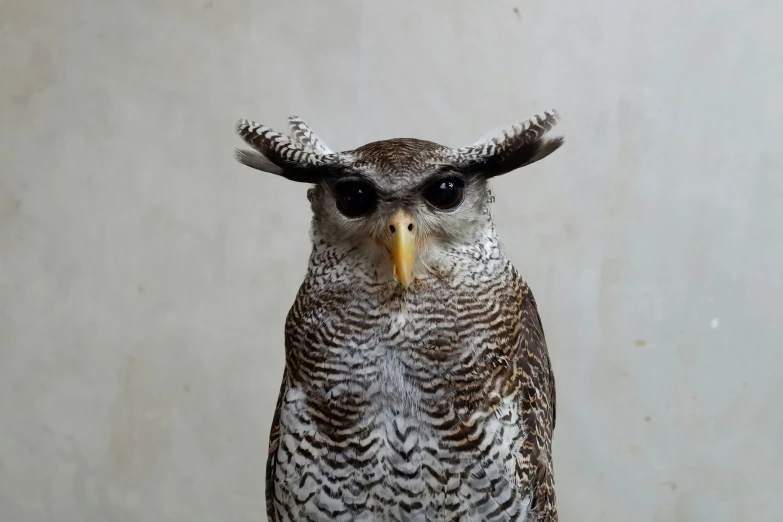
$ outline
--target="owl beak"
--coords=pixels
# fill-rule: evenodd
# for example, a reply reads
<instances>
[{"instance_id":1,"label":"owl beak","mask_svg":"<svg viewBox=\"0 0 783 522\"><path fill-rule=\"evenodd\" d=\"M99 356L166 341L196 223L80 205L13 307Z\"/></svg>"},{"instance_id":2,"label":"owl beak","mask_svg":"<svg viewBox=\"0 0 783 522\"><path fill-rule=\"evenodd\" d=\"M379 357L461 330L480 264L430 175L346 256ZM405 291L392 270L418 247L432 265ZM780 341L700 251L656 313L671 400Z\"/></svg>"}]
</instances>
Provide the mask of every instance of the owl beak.
<instances>
[{"instance_id":1,"label":"owl beak","mask_svg":"<svg viewBox=\"0 0 783 522\"><path fill-rule=\"evenodd\" d=\"M394 276L401 284L404 288L408 288L413 280L413 269L416 251L415 246L415 237L416 229L413 216L408 212L402 209L397 209L389 222L391 259L394 271Z\"/></svg>"}]
</instances>

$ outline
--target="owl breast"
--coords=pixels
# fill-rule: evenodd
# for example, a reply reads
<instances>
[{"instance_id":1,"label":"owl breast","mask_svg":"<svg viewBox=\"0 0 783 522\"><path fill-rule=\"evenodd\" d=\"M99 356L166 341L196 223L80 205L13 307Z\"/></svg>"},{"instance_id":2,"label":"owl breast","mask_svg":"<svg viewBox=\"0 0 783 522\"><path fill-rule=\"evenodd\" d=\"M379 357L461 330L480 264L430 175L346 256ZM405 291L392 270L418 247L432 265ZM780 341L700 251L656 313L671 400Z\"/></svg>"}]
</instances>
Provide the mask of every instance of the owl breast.
<instances>
[{"instance_id":1,"label":"owl breast","mask_svg":"<svg viewBox=\"0 0 783 522\"><path fill-rule=\"evenodd\" d=\"M512 339L515 331L503 322L501 306L510 284L497 285L498 293L487 293L486 286L463 281L458 290L438 280L425 281L417 291L402 294L392 285L365 280L345 292L326 286L319 292L316 283L297 299L287 322L287 373L280 408L279 444L273 453L270 480L274 480L274 510L279 520L367 521L396 520L447 521L527 520L530 497L519 492L516 457L525 437L519 417L520 405L506 341L498 341L498 329Z\"/></svg>"}]
</instances>

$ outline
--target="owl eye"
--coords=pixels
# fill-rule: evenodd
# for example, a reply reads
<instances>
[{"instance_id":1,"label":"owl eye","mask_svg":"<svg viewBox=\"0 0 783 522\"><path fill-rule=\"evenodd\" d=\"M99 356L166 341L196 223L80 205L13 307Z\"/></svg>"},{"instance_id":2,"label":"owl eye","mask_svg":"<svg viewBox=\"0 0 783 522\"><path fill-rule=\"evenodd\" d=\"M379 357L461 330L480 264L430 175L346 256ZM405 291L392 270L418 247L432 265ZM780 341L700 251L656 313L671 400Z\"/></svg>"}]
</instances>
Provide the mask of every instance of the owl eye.
<instances>
[{"instance_id":1,"label":"owl eye","mask_svg":"<svg viewBox=\"0 0 783 522\"><path fill-rule=\"evenodd\" d=\"M456 207L463 201L463 194L464 184L461 179L454 177L436 180L427 187L424 192L424 198L433 206L441 210L448 210Z\"/></svg>"},{"instance_id":2,"label":"owl eye","mask_svg":"<svg viewBox=\"0 0 783 522\"><path fill-rule=\"evenodd\" d=\"M359 181L347 181L335 185L334 189L338 210L347 217L354 218L362 216L374 209L377 201L377 196L375 191L372 186L367 183Z\"/></svg>"}]
</instances>

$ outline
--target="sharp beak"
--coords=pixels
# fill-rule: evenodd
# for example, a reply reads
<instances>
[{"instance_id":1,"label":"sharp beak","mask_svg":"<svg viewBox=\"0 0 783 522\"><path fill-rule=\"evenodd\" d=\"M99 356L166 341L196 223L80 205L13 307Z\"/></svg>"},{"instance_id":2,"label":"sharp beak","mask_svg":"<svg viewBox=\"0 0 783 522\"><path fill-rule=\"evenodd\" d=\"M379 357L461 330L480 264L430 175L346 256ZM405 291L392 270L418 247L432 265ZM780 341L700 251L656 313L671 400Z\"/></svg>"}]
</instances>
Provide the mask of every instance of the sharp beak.
<instances>
[{"instance_id":1,"label":"sharp beak","mask_svg":"<svg viewBox=\"0 0 783 522\"><path fill-rule=\"evenodd\" d=\"M408 212L399 208L395 212L389 222L390 240L391 260L393 267L395 277L405 289L413 282L413 270L416 252L415 244L416 226L412 215Z\"/></svg>"}]
</instances>

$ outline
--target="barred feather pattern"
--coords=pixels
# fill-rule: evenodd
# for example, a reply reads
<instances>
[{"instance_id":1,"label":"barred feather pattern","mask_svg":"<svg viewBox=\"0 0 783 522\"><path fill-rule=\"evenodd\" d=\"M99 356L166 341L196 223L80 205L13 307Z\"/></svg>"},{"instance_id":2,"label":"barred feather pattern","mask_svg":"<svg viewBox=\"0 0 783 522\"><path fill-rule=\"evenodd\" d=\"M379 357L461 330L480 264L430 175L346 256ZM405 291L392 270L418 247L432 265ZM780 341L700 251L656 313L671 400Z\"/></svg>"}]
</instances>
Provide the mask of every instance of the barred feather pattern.
<instances>
[{"instance_id":1,"label":"barred feather pattern","mask_svg":"<svg viewBox=\"0 0 783 522\"><path fill-rule=\"evenodd\" d=\"M540 139L559 122L560 117L556 110L549 110L533 116L527 120L516 123L499 131L488 133L486 137L479 140L476 144L455 150L458 155L473 156L493 156L502 155L517 148L524 143L531 143Z\"/></svg>"},{"instance_id":2,"label":"barred feather pattern","mask_svg":"<svg viewBox=\"0 0 783 522\"><path fill-rule=\"evenodd\" d=\"M531 290L504 255L489 215L481 241L445 250L440 264L406 290L379 275L372 263L343 246L329 244L315 233L308 271L285 324L286 365L271 432L266 481L268 519L273 522L346 521L557 521L551 453L552 434L555 423L555 387L541 322Z\"/></svg>"},{"instance_id":3,"label":"barred feather pattern","mask_svg":"<svg viewBox=\"0 0 783 522\"><path fill-rule=\"evenodd\" d=\"M323 155L312 152L313 148L308 144L306 149L299 141L294 142L289 138L259 123L245 119L241 119L236 123L235 131L245 142L256 150L263 154L271 153L272 157L277 158L282 163L297 167L315 167L327 165L335 160L334 154Z\"/></svg>"},{"instance_id":4,"label":"barred feather pattern","mask_svg":"<svg viewBox=\"0 0 783 522\"><path fill-rule=\"evenodd\" d=\"M293 140L300 145L307 151L315 154L324 155L333 154L333 152L314 132L311 128L302 118L297 115L291 115L289 118L289 133Z\"/></svg>"}]
</instances>

